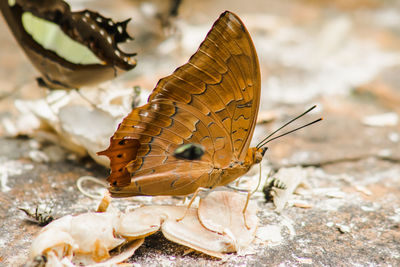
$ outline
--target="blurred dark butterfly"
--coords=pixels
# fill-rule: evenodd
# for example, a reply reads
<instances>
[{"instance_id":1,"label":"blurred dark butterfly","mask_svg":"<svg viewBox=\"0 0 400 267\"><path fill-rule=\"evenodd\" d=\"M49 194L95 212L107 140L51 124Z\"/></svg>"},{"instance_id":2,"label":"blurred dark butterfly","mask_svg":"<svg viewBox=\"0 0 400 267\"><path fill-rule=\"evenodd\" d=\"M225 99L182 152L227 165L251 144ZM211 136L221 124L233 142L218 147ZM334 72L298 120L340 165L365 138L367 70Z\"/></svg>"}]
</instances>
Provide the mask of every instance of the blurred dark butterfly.
<instances>
[{"instance_id":1,"label":"blurred dark butterfly","mask_svg":"<svg viewBox=\"0 0 400 267\"><path fill-rule=\"evenodd\" d=\"M38 80L40 84L52 89L71 88L79 88L83 86L94 85L113 78L119 74L135 67L136 62L132 54L125 53L118 48L118 43L123 43L132 38L126 31L126 26L130 19L120 22L116 22L97 13L89 10L85 10L78 12L72 12L69 5L61 0L0 0L0 8L3 15L17 41L33 64L42 75Z\"/></svg>"}]
</instances>

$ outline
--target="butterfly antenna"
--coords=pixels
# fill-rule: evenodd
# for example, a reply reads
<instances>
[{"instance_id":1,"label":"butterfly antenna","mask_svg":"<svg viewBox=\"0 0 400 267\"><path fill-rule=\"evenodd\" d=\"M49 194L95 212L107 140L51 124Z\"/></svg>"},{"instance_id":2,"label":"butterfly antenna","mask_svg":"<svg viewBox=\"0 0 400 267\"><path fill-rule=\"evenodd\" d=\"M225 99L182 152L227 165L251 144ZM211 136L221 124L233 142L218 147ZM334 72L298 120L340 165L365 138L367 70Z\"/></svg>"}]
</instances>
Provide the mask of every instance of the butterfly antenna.
<instances>
[{"instance_id":1,"label":"butterfly antenna","mask_svg":"<svg viewBox=\"0 0 400 267\"><path fill-rule=\"evenodd\" d=\"M265 141L261 146L260 144L260 147L264 146L268 143L274 140L284 136L301 129L311 125L320 121L324 119L322 118L320 118L316 120L299 127L287 132L277 136Z\"/></svg>"},{"instance_id":2,"label":"butterfly antenna","mask_svg":"<svg viewBox=\"0 0 400 267\"><path fill-rule=\"evenodd\" d=\"M311 111L315 108L316 108L316 105L313 106L301 114L291 120L280 127L276 130L270 134L259 143L256 147L257 148L259 148L263 146L272 140L273 140L279 137L276 137L272 139L268 139L270 138L278 132L293 122L305 115ZM312 124L317 122L318 121L322 120L322 118L319 119L306 125L302 126L301 127L288 132L279 136L280 137L295 131Z\"/></svg>"}]
</instances>

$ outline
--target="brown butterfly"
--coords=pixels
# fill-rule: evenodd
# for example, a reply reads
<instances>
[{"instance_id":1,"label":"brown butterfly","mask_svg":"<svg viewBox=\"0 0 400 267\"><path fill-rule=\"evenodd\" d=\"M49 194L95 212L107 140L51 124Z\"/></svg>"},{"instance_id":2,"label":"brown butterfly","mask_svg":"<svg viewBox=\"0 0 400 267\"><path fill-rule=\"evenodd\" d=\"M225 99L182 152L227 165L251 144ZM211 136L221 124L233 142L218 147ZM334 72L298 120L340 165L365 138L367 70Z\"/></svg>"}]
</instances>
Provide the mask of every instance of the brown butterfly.
<instances>
[{"instance_id":1,"label":"brown butterfly","mask_svg":"<svg viewBox=\"0 0 400 267\"><path fill-rule=\"evenodd\" d=\"M266 149L264 140L257 147L249 148L250 143L254 130L260 102L260 70L256 51L249 34L242 21L234 14L226 10L216 21L197 51L186 64L176 69L173 74L160 80L150 96L147 104L132 110L119 126L106 150L97 154L109 156L111 163L111 174L108 179L111 185L109 189L113 197L121 197L145 195L185 195L193 193L200 188L212 188L228 184L248 172L251 167L261 161ZM200 144L204 149L204 154L199 158L174 157L174 152L179 147L188 143Z\"/></svg>"}]
</instances>

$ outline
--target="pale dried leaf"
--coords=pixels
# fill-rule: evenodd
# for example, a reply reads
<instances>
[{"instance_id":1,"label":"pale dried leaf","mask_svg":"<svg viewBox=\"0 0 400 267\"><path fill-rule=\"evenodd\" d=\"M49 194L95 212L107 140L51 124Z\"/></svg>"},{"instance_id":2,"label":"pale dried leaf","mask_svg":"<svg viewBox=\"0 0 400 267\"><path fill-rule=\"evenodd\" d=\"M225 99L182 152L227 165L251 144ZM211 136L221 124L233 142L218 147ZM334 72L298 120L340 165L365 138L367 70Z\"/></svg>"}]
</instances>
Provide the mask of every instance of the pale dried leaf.
<instances>
[{"instance_id":1,"label":"pale dried leaf","mask_svg":"<svg viewBox=\"0 0 400 267\"><path fill-rule=\"evenodd\" d=\"M255 232L258 224L258 219L256 215L257 209L255 204L251 201L250 201L246 210L246 215L244 218L243 211L246 201L246 196L238 193L226 191L212 191L205 199L201 199L198 210L199 219L203 226L212 231L229 236L233 238L239 249L247 246L251 243L255 236Z\"/></svg>"},{"instance_id":2,"label":"pale dried leaf","mask_svg":"<svg viewBox=\"0 0 400 267\"><path fill-rule=\"evenodd\" d=\"M144 238L140 239L134 240L122 246L121 247L116 253L111 254L111 257L106 260L96 263L91 259L90 255L78 255L74 257L73 261L76 265L77 266L82 266L83 263L86 267L98 267L113 266L118 264L130 258L135 252L143 243L144 242Z\"/></svg>"},{"instance_id":3,"label":"pale dried leaf","mask_svg":"<svg viewBox=\"0 0 400 267\"><path fill-rule=\"evenodd\" d=\"M268 245L273 246L281 244L283 240L283 237L281 233L281 226L277 225L267 225L259 228L257 230L256 236L260 241L268 243Z\"/></svg>"},{"instance_id":4,"label":"pale dried leaf","mask_svg":"<svg viewBox=\"0 0 400 267\"><path fill-rule=\"evenodd\" d=\"M75 252L82 253L91 253L95 250L98 245L105 248L107 251L112 249L122 244L125 240L121 238L116 238L114 235L114 228L116 217L114 213L104 212L106 213L87 213L72 217L71 228L69 232L79 247ZM100 244L96 245L96 242L100 242Z\"/></svg>"},{"instance_id":5,"label":"pale dried leaf","mask_svg":"<svg viewBox=\"0 0 400 267\"><path fill-rule=\"evenodd\" d=\"M291 168L281 168L278 173L274 176L286 185L286 190L276 189L275 190L276 193L273 200L276 208L275 210L279 212L283 210L287 201L291 198L293 193L300 184L304 183L307 173L303 168L299 167L295 167Z\"/></svg>"},{"instance_id":6,"label":"pale dried leaf","mask_svg":"<svg viewBox=\"0 0 400 267\"><path fill-rule=\"evenodd\" d=\"M119 222L116 227L116 233L119 235L129 239L133 239L142 238L150 235L156 232L160 229L162 219L160 214L155 213L151 212L151 210L146 208L139 208L133 211L122 214Z\"/></svg>"},{"instance_id":7,"label":"pale dried leaf","mask_svg":"<svg viewBox=\"0 0 400 267\"><path fill-rule=\"evenodd\" d=\"M34 240L32 243L31 249L28 257L32 260L37 256L45 255L46 253L51 251L55 251L55 253L61 257L68 257L72 256L72 252L76 246L76 244L74 240L70 234L57 228L49 228L45 231L40 232L38 236Z\"/></svg>"},{"instance_id":8,"label":"pale dried leaf","mask_svg":"<svg viewBox=\"0 0 400 267\"><path fill-rule=\"evenodd\" d=\"M209 255L220 258L224 258L223 253L231 252L235 252L235 245L229 237L205 229L200 223L197 216L197 209L189 209L185 217L179 222L175 219L168 219L162 224L161 229L166 238L172 241L186 246ZM184 212L187 207L178 207Z\"/></svg>"},{"instance_id":9,"label":"pale dried leaf","mask_svg":"<svg viewBox=\"0 0 400 267\"><path fill-rule=\"evenodd\" d=\"M145 237L154 233L160 229L162 222L168 219L175 220L179 218L183 217L186 207L172 206L144 206L131 211L129 211L124 214L122 214L116 226L116 233L119 235L129 239L134 239L138 238Z\"/></svg>"}]
</instances>

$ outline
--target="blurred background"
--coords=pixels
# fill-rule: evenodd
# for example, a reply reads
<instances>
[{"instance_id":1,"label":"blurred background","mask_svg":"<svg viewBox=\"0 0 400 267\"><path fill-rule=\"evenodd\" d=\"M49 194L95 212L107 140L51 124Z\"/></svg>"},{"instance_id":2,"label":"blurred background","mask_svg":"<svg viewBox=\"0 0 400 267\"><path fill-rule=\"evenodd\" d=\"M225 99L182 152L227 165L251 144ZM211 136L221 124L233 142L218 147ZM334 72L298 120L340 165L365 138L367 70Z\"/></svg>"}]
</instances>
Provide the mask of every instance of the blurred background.
<instances>
[{"instance_id":1,"label":"blurred background","mask_svg":"<svg viewBox=\"0 0 400 267\"><path fill-rule=\"evenodd\" d=\"M299 238L288 242L286 248L300 257L315 255L314 263L340 265L341 259L337 255L344 255L361 264L388 262L396 265L400 260L399 248L400 206L400 1L393 0L223 0L215 1L175 0L70 1L73 10L90 9L119 21L132 18L127 28L135 40L122 47L125 52L137 52L137 67L102 87L118 85L125 88L140 87L143 97L152 90L159 79L170 74L176 68L185 63L196 50L215 20L225 9L236 13L243 21L253 39L260 61L262 80L261 108L256 131L253 140L254 144L286 121L315 104L319 107L305 121L322 115L324 121L272 143L263 164L275 170L299 165L311 171L309 182L311 188L334 188L344 194L333 203L331 197L315 192L305 199L314 205L310 214L298 209L285 214L293 220L301 238L312 230L320 235L310 236L308 253L299 248ZM48 183L42 173L53 173L56 182L68 183L72 189L76 176L88 173L106 176L107 172L88 159L82 161L56 139L47 138L35 139L34 128L38 125L21 119L21 109L15 108L15 100L43 100L49 92L36 85L35 78L39 75L17 44L4 21L0 20L0 142L4 148L0 156L1 169L9 179L2 181L1 201L5 204L3 220L9 225L14 220L21 224L22 215L15 210L9 211L14 202L32 201L39 194L44 198L47 194L43 192L25 196L23 190L29 190L25 178L28 172L32 183ZM326 240L317 240L324 232L333 230L319 229L334 216L334 223L352 224L353 236L340 237L327 235ZM284 252L263 251L249 261L255 263L265 256L277 264L284 262ZM23 255L32 236L22 238L9 233L3 243L13 242L19 245ZM74 212L83 210L85 201L80 205L66 204L66 210ZM368 214L359 210L362 205L369 207ZM287 256L292 264L298 263L295 257ZM346 251L342 243L346 243L354 252ZM362 222L354 219L354 214L366 220ZM31 164L33 168L23 169L24 164ZM37 160L38 156L50 158L47 160ZM207 258L202 258L204 264L210 264ZM64 182L67 175L72 182ZM54 185L48 188L56 193ZM324 253L316 253L321 247ZM32 155L31 150L40 152ZM245 262L243 258L235 263Z\"/></svg>"}]
</instances>

